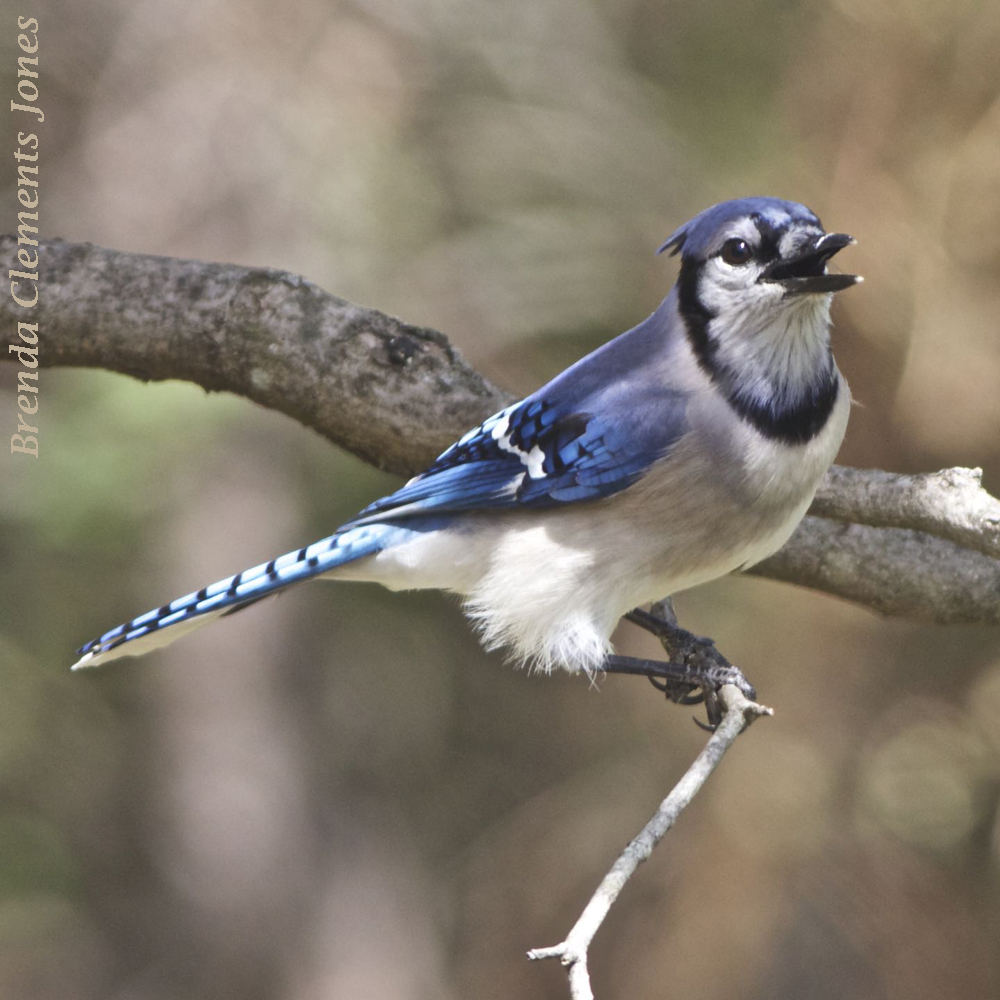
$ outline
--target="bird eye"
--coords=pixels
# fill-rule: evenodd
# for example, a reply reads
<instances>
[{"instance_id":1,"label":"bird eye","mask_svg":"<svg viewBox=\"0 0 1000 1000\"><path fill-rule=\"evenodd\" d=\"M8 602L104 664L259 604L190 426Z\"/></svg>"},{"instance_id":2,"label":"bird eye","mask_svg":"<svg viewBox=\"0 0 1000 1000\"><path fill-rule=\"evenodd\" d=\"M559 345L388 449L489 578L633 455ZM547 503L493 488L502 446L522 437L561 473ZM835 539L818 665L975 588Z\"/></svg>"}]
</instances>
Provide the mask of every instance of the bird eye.
<instances>
[{"instance_id":1,"label":"bird eye","mask_svg":"<svg viewBox=\"0 0 1000 1000\"><path fill-rule=\"evenodd\" d=\"M741 238L732 238L725 242L721 251L721 257L723 261L732 266L740 266L749 262L754 257L754 250L751 244Z\"/></svg>"}]
</instances>

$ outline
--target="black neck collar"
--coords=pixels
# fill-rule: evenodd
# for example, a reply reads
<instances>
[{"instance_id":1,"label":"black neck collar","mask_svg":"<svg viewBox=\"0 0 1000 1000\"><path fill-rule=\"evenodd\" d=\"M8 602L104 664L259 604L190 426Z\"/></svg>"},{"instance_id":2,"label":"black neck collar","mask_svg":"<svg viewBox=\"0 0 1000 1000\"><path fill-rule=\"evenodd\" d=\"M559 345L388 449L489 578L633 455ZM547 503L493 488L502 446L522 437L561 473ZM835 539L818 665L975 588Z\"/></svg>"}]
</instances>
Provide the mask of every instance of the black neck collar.
<instances>
[{"instance_id":1,"label":"black neck collar","mask_svg":"<svg viewBox=\"0 0 1000 1000\"><path fill-rule=\"evenodd\" d=\"M766 438L789 444L804 444L816 437L827 423L839 395L839 380L832 357L828 351L825 371L795 397L780 405L760 401L739 392L739 380L733 371L719 355L719 344L709 334L709 325L714 315L700 300L697 289L700 261L688 260L682 263L678 280L678 306L690 342L700 367L723 391L736 412Z\"/></svg>"}]
</instances>

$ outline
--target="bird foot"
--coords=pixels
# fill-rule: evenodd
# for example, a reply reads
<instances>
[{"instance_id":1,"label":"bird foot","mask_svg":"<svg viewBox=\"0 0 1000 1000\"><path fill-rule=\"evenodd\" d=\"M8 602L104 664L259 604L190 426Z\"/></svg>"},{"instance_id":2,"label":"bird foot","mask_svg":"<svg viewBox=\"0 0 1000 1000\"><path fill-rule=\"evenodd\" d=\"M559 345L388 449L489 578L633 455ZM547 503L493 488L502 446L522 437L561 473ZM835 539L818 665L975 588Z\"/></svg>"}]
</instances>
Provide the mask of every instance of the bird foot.
<instances>
[{"instance_id":1,"label":"bird foot","mask_svg":"<svg viewBox=\"0 0 1000 1000\"><path fill-rule=\"evenodd\" d=\"M660 639L669 658L666 662L613 655L608 657L603 668L608 672L644 675L672 702L687 705L705 703L709 729L713 729L721 721L722 710L718 700L718 692L725 684L733 684L750 700L756 700L756 690L741 671L719 652L710 638L697 636L679 627L675 621L637 609L624 616Z\"/></svg>"}]
</instances>

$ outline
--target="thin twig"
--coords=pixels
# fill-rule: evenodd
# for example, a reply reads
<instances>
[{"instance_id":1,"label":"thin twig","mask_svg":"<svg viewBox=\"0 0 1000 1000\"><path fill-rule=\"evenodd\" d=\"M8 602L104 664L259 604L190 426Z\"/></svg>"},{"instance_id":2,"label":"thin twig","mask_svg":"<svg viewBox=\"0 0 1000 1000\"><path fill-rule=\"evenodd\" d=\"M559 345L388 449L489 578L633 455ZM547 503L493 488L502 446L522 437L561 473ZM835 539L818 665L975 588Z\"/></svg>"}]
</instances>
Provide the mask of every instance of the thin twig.
<instances>
[{"instance_id":1,"label":"thin twig","mask_svg":"<svg viewBox=\"0 0 1000 1000\"><path fill-rule=\"evenodd\" d=\"M734 685L725 685L718 694L725 710L723 718L703 749L642 830L626 847L602 881L564 941L556 946L534 949L526 953L531 960L558 958L567 969L572 1000L593 1000L587 961L589 946L611 907L640 864L648 859L656 846L673 825L740 734L759 716L773 714L771 709L750 701Z\"/></svg>"}]
</instances>

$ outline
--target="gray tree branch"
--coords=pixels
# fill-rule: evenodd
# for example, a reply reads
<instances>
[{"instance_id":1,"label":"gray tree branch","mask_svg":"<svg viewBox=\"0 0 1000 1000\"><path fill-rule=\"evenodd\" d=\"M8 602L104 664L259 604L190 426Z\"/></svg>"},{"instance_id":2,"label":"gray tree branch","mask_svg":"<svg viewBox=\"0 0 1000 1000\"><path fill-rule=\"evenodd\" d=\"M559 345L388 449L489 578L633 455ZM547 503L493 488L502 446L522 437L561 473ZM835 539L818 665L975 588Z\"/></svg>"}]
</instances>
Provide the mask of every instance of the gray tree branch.
<instances>
[{"instance_id":1,"label":"gray tree branch","mask_svg":"<svg viewBox=\"0 0 1000 1000\"><path fill-rule=\"evenodd\" d=\"M29 311L0 296L0 314L12 338L16 322L38 322L40 364L104 368L146 380L181 379L214 391L226 390L291 416L374 465L405 475L420 470L457 436L511 400L469 366L443 335L346 302L300 277L282 271L150 256L52 240L40 242L40 305ZM751 572L835 594L885 614L938 622L1000 622L1000 503L981 488L977 470L954 469L916 477L834 466L818 496L812 513L782 551ZM16 238L0 237L3 259L15 270Z\"/></svg>"},{"instance_id":2,"label":"gray tree branch","mask_svg":"<svg viewBox=\"0 0 1000 1000\"><path fill-rule=\"evenodd\" d=\"M830 470L813 503L811 513L843 522L853 522L879 528L885 527L914 529L947 539L962 547L972 549L993 557L1000 557L1000 502L982 488L982 469L951 468L932 473L903 475L874 470L863 470L835 466Z\"/></svg>"},{"instance_id":3,"label":"gray tree branch","mask_svg":"<svg viewBox=\"0 0 1000 1000\"><path fill-rule=\"evenodd\" d=\"M122 252L50 239L41 243L39 306L30 310L18 307L8 295L0 297L6 330L17 321L40 323L40 364L96 367L148 380L181 379L214 391L226 390L288 415L378 467L406 475L425 466L460 433L509 401L509 397L480 377L438 331L408 324L372 309L353 305L288 272ZM14 237L0 237L0 253L16 270Z\"/></svg>"},{"instance_id":4,"label":"gray tree branch","mask_svg":"<svg viewBox=\"0 0 1000 1000\"><path fill-rule=\"evenodd\" d=\"M789 542L779 552L749 570L751 574L806 585L866 606L885 615L945 624L974 623L1000 624L1000 561L921 531L899 528L876 528L863 524L841 522L807 515Z\"/></svg>"}]
</instances>

